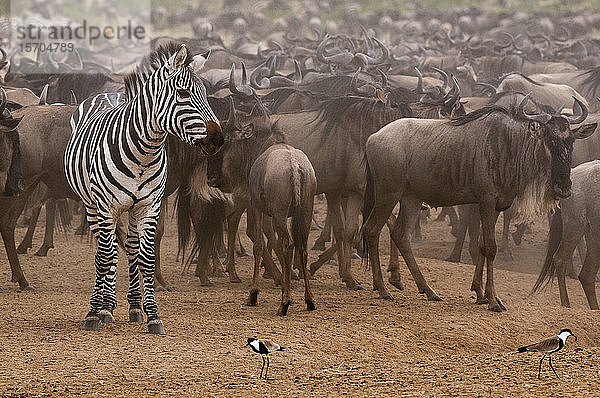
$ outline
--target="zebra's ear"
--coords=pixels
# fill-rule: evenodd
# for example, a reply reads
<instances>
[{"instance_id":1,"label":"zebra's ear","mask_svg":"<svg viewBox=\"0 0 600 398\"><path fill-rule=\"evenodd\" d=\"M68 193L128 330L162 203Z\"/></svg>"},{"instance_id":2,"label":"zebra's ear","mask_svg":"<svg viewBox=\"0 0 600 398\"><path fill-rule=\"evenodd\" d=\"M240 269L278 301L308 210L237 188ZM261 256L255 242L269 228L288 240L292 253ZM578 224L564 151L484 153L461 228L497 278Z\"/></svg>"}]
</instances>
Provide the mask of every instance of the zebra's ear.
<instances>
[{"instance_id":1,"label":"zebra's ear","mask_svg":"<svg viewBox=\"0 0 600 398\"><path fill-rule=\"evenodd\" d=\"M210 55L211 54L211 50L209 48L209 50L203 53L195 55L193 58L193 70L197 73L204 67L205 63Z\"/></svg>"},{"instance_id":2,"label":"zebra's ear","mask_svg":"<svg viewBox=\"0 0 600 398\"><path fill-rule=\"evenodd\" d=\"M183 66L185 63L188 54L188 50L185 44L182 44L180 48L176 54L172 55L170 59L169 58L169 63L170 69L176 70Z\"/></svg>"}]
</instances>

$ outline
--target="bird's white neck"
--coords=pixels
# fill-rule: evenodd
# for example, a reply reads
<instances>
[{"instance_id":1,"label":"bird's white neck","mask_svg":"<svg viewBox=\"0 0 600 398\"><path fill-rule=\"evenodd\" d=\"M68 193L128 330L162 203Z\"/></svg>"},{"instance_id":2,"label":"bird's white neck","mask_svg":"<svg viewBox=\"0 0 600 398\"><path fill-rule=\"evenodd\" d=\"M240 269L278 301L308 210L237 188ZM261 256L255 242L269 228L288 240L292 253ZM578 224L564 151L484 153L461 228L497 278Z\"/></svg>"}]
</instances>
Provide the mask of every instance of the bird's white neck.
<instances>
[{"instance_id":1,"label":"bird's white neck","mask_svg":"<svg viewBox=\"0 0 600 398\"><path fill-rule=\"evenodd\" d=\"M568 332L562 332L558 334L558 338L564 343L571 334Z\"/></svg>"}]
</instances>

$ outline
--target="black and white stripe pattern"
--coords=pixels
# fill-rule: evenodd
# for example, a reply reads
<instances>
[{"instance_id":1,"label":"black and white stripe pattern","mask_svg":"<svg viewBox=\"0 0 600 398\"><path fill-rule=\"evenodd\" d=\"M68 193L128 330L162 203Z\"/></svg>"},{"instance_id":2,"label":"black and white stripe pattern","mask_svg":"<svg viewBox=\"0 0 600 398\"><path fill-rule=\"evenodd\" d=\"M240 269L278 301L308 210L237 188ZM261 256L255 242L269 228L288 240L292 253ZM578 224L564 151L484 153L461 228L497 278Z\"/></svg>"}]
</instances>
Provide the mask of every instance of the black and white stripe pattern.
<instances>
[{"instance_id":1,"label":"black and white stripe pattern","mask_svg":"<svg viewBox=\"0 0 600 398\"><path fill-rule=\"evenodd\" d=\"M202 146L201 140L207 138L207 123L219 124L207 101L205 88L190 66L192 59L186 47L171 43L146 56L134 73L126 78L126 94L101 94L85 100L70 119L73 132L65 153L65 172L70 186L81 198L86 208L86 213L90 228L98 240L98 248L95 259L96 279L84 328L90 318L97 326L99 319L112 321L112 313L117 304L115 292L115 278L118 254L115 233L116 222L121 213L129 211L129 225L126 243L126 249L130 270L130 287L128 295L130 310L140 308L142 300L137 269L141 271L144 287L143 308L148 318L148 325L162 325L158 316L153 286L155 261L154 239L166 178L166 155L165 148L166 134L171 133L190 145Z\"/></svg>"}]
</instances>

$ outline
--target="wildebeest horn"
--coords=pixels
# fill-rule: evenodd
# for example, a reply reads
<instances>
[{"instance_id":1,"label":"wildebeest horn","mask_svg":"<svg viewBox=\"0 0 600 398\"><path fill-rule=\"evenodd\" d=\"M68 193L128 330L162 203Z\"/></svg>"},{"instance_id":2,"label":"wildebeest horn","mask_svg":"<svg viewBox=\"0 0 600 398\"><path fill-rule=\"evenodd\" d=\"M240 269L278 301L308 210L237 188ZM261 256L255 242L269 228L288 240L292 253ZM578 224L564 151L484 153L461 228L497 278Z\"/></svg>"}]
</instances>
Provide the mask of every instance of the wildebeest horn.
<instances>
[{"instance_id":1,"label":"wildebeest horn","mask_svg":"<svg viewBox=\"0 0 600 398\"><path fill-rule=\"evenodd\" d=\"M377 43L380 48L382 52L382 55L378 58L375 59L370 62L373 64L382 64L388 61L389 57L389 51L387 47L381 41L376 38L372 39Z\"/></svg>"},{"instance_id":2,"label":"wildebeest horn","mask_svg":"<svg viewBox=\"0 0 600 398\"><path fill-rule=\"evenodd\" d=\"M0 118L3 118L3 115L6 108L7 100L7 96L5 91L3 87L0 87L2 98L0 104Z\"/></svg>"},{"instance_id":3,"label":"wildebeest horn","mask_svg":"<svg viewBox=\"0 0 600 398\"><path fill-rule=\"evenodd\" d=\"M416 90L415 90L417 94L423 94L423 79L422 75L420 71L417 67L415 67L416 73L417 71L418 81L417 86Z\"/></svg>"},{"instance_id":4,"label":"wildebeest horn","mask_svg":"<svg viewBox=\"0 0 600 398\"><path fill-rule=\"evenodd\" d=\"M5 62L8 56L6 52L3 48L0 47L0 53L2 54L2 58L0 59L0 63L3 62Z\"/></svg>"},{"instance_id":5,"label":"wildebeest horn","mask_svg":"<svg viewBox=\"0 0 600 398\"><path fill-rule=\"evenodd\" d=\"M363 70L361 69L363 68L359 67L353 76L351 80L351 87L353 92L360 94L360 92L357 85L358 77L359 73Z\"/></svg>"},{"instance_id":6,"label":"wildebeest horn","mask_svg":"<svg viewBox=\"0 0 600 398\"><path fill-rule=\"evenodd\" d=\"M270 88L270 82L267 77L263 77L262 78L263 74L270 75L269 69L266 65L269 61L269 59L255 68L250 75L250 87L257 89L266 89ZM260 82L257 80L260 79Z\"/></svg>"},{"instance_id":7,"label":"wildebeest horn","mask_svg":"<svg viewBox=\"0 0 600 398\"><path fill-rule=\"evenodd\" d=\"M380 69L378 67L377 70L380 75L382 79L381 88L383 89L387 88L388 82L386 74Z\"/></svg>"},{"instance_id":8,"label":"wildebeest horn","mask_svg":"<svg viewBox=\"0 0 600 398\"><path fill-rule=\"evenodd\" d=\"M237 123L233 98L230 96L228 97L229 101L229 111L228 118L225 124L224 129L226 132L231 132L235 127Z\"/></svg>"},{"instance_id":9,"label":"wildebeest horn","mask_svg":"<svg viewBox=\"0 0 600 398\"><path fill-rule=\"evenodd\" d=\"M487 83L479 82L477 82L474 84L485 88L491 90L493 94L497 94L498 93L498 89L492 85Z\"/></svg>"},{"instance_id":10,"label":"wildebeest horn","mask_svg":"<svg viewBox=\"0 0 600 398\"><path fill-rule=\"evenodd\" d=\"M330 38L330 34L326 34L321 42L318 46L316 50L317 59L321 62L326 64L330 61L324 57L324 50L326 45Z\"/></svg>"},{"instance_id":11,"label":"wildebeest horn","mask_svg":"<svg viewBox=\"0 0 600 398\"><path fill-rule=\"evenodd\" d=\"M527 119L533 121L546 124L551 118L551 115L547 114L530 115L525 112L524 108L527 101L529 100L532 93L530 91L521 101L518 106L518 114L522 115L523 116Z\"/></svg>"},{"instance_id":12,"label":"wildebeest horn","mask_svg":"<svg viewBox=\"0 0 600 398\"><path fill-rule=\"evenodd\" d=\"M39 100L38 105L47 105L47 95L49 84L46 84L41 92Z\"/></svg>"},{"instance_id":13,"label":"wildebeest horn","mask_svg":"<svg viewBox=\"0 0 600 398\"><path fill-rule=\"evenodd\" d=\"M579 106L581 113L578 117L574 118L566 116L565 116L567 120L568 120L570 124L576 124L581 123L587 118L588 114L588 109L586 105L580 100L576 97L572 96L575 102L574 101L573 113L575 114L579 114L575 112L576 106Z\"/></svg>"},{"instance_id":14,"label":"wildebeest horn","mask_svg":"<svg viewBox=\"0 0 600 398\"><path fill-rule=\"evenodd\" d=\"M247 81L245 65L242 61L242 87L237 87L235 83L235 63L232 63L232 68L230 73L229 84L229 89L233 94L251 96L254 92L253 87L248 86L246 82Z\"/></svg>"},{"instance_id":15,"label":"wildebeest horn","mask_svg":"<svg viewBox=\"0 0 600 398\"><path fill-rule=\"evenodd\" d=\"M300 68L299 64L297 60L294 60L295 75L293 81L295 85L300 85L302 82L303 77L302 72Z\"/></svg>"},{"instance_id":16,"label":"wildebeest horn","mask_svg":"<svg viewBox=\"0 0 600 398\"><path fill-rule=\"evenodd\" d=\"M70 90L71 100L71 105L78 105L77 99L75 94L73 90Z\"/></svg>"},{"instance_id":17,"label":"wildebeest horn","mask_svg":"<svg viewBox=\"0 0 600 398\"><path fill-rule=\"evenodd\" d=\"M448 86L449 78L447 73L441 69L437 68L438 67L431 66L431 69L437 72L442 76L444 83L443 88L445 88Z\"/></svg>"},{"instance_id":18,"label":"wildebeest horn","mask_svg":"<svg viewBox=\"0 0 600 398\"><path fill-rule=\"evenodd\" d=\"M453 83L453 86L451 90L446 97L450 97L446 99L445 98L444 105L447 106L452 106L455 104L459 97L460 92L460 88L457 80L452 74L451 79Z\"/></svg>"}]
</instances>

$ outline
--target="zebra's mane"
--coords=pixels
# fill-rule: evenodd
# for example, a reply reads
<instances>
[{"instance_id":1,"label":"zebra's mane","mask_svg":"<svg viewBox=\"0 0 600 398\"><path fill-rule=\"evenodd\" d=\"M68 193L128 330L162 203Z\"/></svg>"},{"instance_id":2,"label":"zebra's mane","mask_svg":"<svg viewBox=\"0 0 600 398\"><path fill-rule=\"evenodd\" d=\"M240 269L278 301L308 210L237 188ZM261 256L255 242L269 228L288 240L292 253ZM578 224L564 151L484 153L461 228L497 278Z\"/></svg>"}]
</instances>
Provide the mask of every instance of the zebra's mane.
<instances>
[{"instance_id":1,"label":"zebra's mane","mask_svg":"<svg viewBox=\"0 0 600 398\"><path fill-rule=\"evenodd\" d=\"M142 58L139 64L134 71L128 74L124 79L126 95L129 99L133 98L140 90L143 85L153 73L165 64L169 58L179 50L182 43L175 41L171 41L160 46ZM185 62L185 66L188 66L193 61L193 57L188 48L187 56Z\"/></svg>"}]
</instances>

